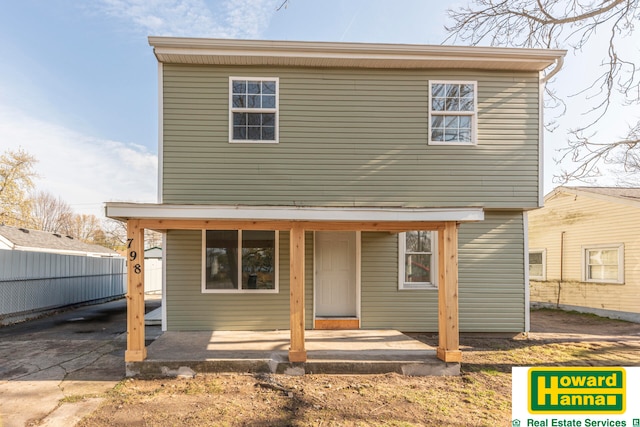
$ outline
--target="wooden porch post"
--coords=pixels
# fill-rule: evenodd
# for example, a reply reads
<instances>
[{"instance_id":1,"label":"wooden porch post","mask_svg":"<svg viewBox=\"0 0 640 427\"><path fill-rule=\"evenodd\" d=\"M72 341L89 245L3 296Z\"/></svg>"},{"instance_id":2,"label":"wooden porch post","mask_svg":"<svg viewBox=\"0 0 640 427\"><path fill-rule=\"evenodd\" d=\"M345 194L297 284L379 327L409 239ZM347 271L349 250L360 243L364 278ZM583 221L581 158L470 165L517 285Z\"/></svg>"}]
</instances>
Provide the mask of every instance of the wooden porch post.
<instances>
[{"instance_id":1,"label":"wooden porch post","mask_svg":"<svg viewBox=\"0 0 640 427\"><path fill-rule=\"evenodd\" d=\"M457 226L456 222L448 221L438 235L438 242L439 284L438 290L439 312L438 320L439 342L437 350L437 357L446 362L462 362L462 356L459 346L459 334L458 293L458 237Z\"/></svg>"},{"instance_id":2,"label":"wooden porch post","mask_svg":"<svg viewBox=\"0 0 640 427\"><path fill-rule=\"evenodd\" d=\"M125 362L131 362L142 361L146 358L145 335L145 328L144 317L145 313L144 290L144 230L140 225L139 220L129 220L127 224L127 320L127 348L125 354Z\"/></svg>"},{"instance_id":3,"label":"wooden porch post","mask_svg":"<svg viewBox=\"0 0 640 427\"><path fill-rule=\"evenodd\" d=\"M304 277L305 271L305 229L300 225L294 225L290 231L290 326L291 340L289 352L289 362L305 362L307 359L307 353L305 349L305 340L304 336L305 328L305 312L304 308L305 296L304 297L305 285Z\"/></svg>"}]
</instances>

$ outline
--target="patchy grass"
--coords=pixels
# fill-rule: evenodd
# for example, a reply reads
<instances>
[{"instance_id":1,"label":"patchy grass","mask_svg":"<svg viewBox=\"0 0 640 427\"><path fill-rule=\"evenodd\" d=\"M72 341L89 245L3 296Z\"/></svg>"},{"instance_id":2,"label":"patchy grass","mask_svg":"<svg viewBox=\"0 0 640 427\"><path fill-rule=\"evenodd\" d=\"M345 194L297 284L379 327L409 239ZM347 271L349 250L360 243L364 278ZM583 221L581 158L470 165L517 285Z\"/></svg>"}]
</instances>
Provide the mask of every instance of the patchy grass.
<instances>
[{"instance_id":1,"label":"patchy grass","mask_svg":"<svg viewBox=\"0 0 640 427\"><path fill-rule=\"evenodd\" d=\"M75 403L83 401L87 399L95 398L100 397L98 394L85 394L81 395L70 395L63 398L59 401L59 404L71 403Z\"/></svg>"},{"instance_id":2,"label":"patchy grass","mask_svg":"<svg viewBox=\"0 0 640 427\"><path fill-rule=\"evenodd\" d=\"M462 427L485 426L507 426L511 417L511 367L516 366L640 366L640 336L620 341L607 339L606 332L611 326L640 332L640 325L611 323L607 320L555 312L541 315L573 318L576 329L586 319L590 322L587 334L602 334L603 339L584 341L554 337L532 339L518 338L462 338L463 362L460 377L407 377L395 374L363 376L349 376L309 375L298 377L276 375L258 376L239 374L198 375L192 379L124 380L109 393L99 410L79 423L78 427L147 426L379 426L399 427L420 426L458 426ZM432 344L433 336L420 338Z\"/></svg>"},{"instance_id":3,"label":"patchy grass","mask_svg":"<svg viewBox=\"0 0 640 427\"><path fill-rule=\"evenodd\" d=\"M515 365L588 365L602 362L600 355L606 355L609 363L617 366L624 356L625 365L640 364L640 355L635 348L633 358L617 342L573 342L569 343L477 338L466 342L461 376L455 377L407 377L398 375L346 376L310 375L299 377L272 375L265 378L278 387L264 387L265 377L239 374L201 375L189 380L167 379L146 380L130 379L123 381L107 395L107 400L96 413L81 422L78 426L211 426L418 426L427 425L450 426L507 426L511 410L511 367Z\"/></svg>"}]
</instances>

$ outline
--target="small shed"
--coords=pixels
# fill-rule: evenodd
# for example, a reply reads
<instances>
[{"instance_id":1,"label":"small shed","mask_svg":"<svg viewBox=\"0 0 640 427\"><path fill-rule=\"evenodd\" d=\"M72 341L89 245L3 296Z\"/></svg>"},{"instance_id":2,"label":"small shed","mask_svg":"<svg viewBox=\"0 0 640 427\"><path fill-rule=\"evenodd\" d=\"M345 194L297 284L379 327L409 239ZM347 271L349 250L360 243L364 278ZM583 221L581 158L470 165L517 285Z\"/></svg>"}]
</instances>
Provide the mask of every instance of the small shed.
<instances>
[{"instance_id":1,"label":"small shed","mask_svg":"<svg viewBox=\"0 0 640 427\"><path fill-rule=\"evenodd\" d=\"M145 293L150 294L150 293L157 294L162 293L162 260L163 254L162 247L152 247L145 250L145 272L144 283Z\"/></svg>"},{"instance_id":2,"label":"small shed","mask_svg":"<svg viewBox=\"0 0 640 427\"><path fill-rule=\"evenodd\" d=\"M145 259L162 259L163 255L162 248L157 246L153 247L152 247L145 250Z\"/></svg>"}]
</instances>

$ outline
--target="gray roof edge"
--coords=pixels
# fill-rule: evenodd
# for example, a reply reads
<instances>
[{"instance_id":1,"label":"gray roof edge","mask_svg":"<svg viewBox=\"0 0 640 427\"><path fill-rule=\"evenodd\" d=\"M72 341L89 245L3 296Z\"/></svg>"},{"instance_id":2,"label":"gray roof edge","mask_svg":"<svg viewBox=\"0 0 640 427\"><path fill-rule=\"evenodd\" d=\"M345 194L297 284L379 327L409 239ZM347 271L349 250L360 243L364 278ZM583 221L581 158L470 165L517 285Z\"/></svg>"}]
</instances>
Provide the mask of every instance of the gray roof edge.
<instances>
[{"instance_id":1,"label":"gray roof edge","mask_svg":"<svg viewBox=\"0 0 640 427\"><path fill-rule=\"evenodd\" d=\"M613 202L632 204L640 207L640 187L604 187L582 186L560 186L555 188L545 196L545 202L558 194L563 193L577 195L583 195L589 197L596 198Z\"/></svg>"},{"instance_id":2,"label":"gray roof edge","mask_svg":"<svg viewBox=\"0 0 640 427\"><path fill-rule=\"evenodd\" d=\"M70 236L66 236L59 233L52 233L38 230L34 230L18 227L4 225L0 225L0 236L5 241L9 241L15 250L37 251L63 253L78 255L107 256L120 256L117 252L102 246L83 242Z\"/></svg>"}]
</instances>

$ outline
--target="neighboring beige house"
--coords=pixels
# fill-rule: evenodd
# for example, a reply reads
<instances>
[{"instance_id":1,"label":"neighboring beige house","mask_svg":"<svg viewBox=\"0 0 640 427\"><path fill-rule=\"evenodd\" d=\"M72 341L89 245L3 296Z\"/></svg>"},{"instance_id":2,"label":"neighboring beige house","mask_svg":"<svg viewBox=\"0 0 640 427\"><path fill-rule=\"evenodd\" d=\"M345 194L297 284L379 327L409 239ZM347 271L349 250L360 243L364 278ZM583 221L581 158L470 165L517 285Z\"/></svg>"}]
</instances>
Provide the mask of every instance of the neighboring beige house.
<instances>
[{"instance_id":1,"label":"neighboring beige house","mask_svg":"<svg viewBox=\"0 0 640 427\"><path fill-rule=\"evenodd\" d=\"M574 187L558 187L546 196L544 208L529 213L529 258L530 292L532 304L555 307L593 313L604 316L640 322L640 232L638 226L640 222L640 188Z\"/></svg>"}]
</instances>

